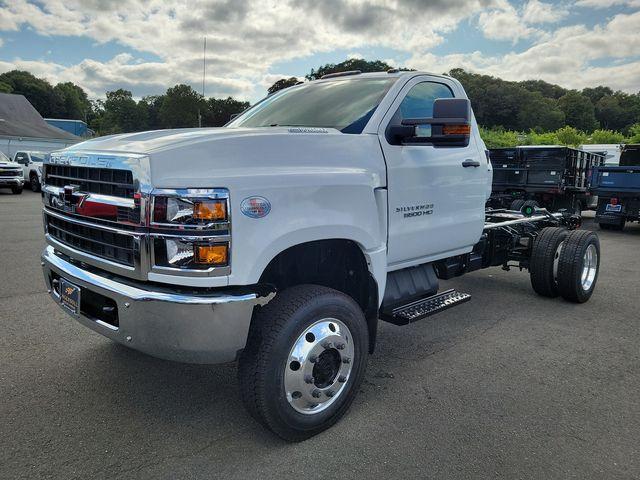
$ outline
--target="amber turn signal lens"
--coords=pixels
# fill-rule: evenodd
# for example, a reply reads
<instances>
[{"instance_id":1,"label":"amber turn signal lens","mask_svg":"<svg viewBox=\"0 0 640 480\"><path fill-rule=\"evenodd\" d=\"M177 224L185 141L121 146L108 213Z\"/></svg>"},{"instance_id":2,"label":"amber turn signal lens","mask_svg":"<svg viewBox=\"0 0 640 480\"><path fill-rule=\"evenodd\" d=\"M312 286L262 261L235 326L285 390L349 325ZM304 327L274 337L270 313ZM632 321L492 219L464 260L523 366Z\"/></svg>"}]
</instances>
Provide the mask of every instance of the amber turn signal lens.
<instances>
[{"instance_id":1,"label":"amber turn signal lens","mask_svg":"<svg viewBox=\"0 0 640 480\"><path fill-rule=\"evenodd\" d=\"M215 200L211 201L198 201L194 203L193 212L193 218L198 220L215 221L226 220L227 216L226 207L226 201L222 200Z\"/></svg>"},{"instance_id":2,"label":"amber turn signal lens","mask_svg":"<svg viewBox=\"0 0 640 480\"><path fill-rule=\"evenodd\" d=\"M223 245L195 246L195 257L196 263L217 266L226 265L228 262L228 245Z\"/></svg>"},{"instance_id":3,"label":"amber turn signal lens","mask_svg":"<svg viewBox=\"0 0 640 480\"><path fill-rule=\"evenodd\" d=\"M443 128L443 135L470 135L471 131L470 125L445 125Z\"/></svg>"}]
</instances>

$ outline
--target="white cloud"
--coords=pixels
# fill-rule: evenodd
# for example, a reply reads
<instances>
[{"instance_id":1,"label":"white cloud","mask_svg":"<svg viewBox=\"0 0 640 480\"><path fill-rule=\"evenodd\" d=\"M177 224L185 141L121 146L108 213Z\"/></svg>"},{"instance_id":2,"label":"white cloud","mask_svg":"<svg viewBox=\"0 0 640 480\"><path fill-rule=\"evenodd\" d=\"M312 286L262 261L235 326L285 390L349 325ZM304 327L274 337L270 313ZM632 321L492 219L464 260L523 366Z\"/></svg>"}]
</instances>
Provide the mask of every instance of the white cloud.
<instances>
[{"instance_id":1,"label":"white cloud","mask_svg":"<svg viewBox=\"0 0 640 480\"><path fill-rule=\"evenodd\" d=\"M522 20L527 23L532 24L555 23L563 19L568 16L569 12L567 7L557 3L555 4L547 3L537 0L529 0L523 9Z\"/></svg>"},{"instance_id":2,"label":"white cloud","mask_svg":"<svg viewBox=\"0 0 640 480\"><path fill-rule=\"evenodd\" d=\"M633 8L640 7L640 0L579 0L575 2L576 6L589 8L602 9L609 8L613 6L622 5L628 6Z\"/></svg>"},{"instance_id":3,"label":"white cloud","mask_svg":"<svg viewBox=\"0 0 640 480\"><path fill-rule=\"evenodd\" d=\"M195 0L177 3L160 0L42 0L36 4L23 0L13 0L0 7L0 31L14 31L27 27L42 35L76 36L94 43L116 42L135 51L151 53L159 58L157 63L133 59L99 62L89 59L79 64L56 72L56 77L76 81L89 90L99 93L118 84L131 85L137 93L144 93L154 87L160 91L178 81L199 83L202 60L202 39L206 34L208 47L208 70L211 81L206 92L247 96L252 96L251 84L259 84L275 63L341 49L357 52L359 48L380 46L419 52L424 52L442 42L444 34L453 30L463 20L504 0L437 0L430 2L419 0L242 0Z\"/></svg>"},{"instance_id":4,"label":"white cloud","mask_svg":"<svg viewBox=\"0 0 640 480\"><path fill-rule=\"evenodd\" d=\"M597 82L632 91L640 91L640 78L635 60L640 52L640 13L616 16L603 25L590 29L580 25L557 28L554 24L566 18L569 0L558 2L530 0L516 7L507 0L245 0L194 0L178 3L161 0L42 0L36 4L22 0L0 3L0 31L16 31L24 27L52 38L52 62L4 58L0 63L0 72L15 68L26 69L53 82L72 81L81 85L93 96L102 96L107 89L128 88L137 96L160 93L176 83L188 83L200 91L202 68L202 37L207 36L207 96L228 96L256 100L276 79L303 72L286 72L272 66L290 60L338 50L354 52L383 47L414 55L403 66L442 72L456 66L513 79L537 78L577 87ZM527 38L534 45L499 58L480 53L437 56L431 52L468 19L489 38L515 42ZM107 42L114 42L134 52L146 52L158 59L149 62L147 55L121 54L108 61L88 59L71 66L56 63L55 35L77 36L79 41L99 46ZM623 63L591 69L589 62L599 59L618 59ZM603 3L623 3L619 0L581 0L576 4L596 7ZM627 5L638 4L640 0L624 0Z\"/></svg>"},{"instance_id":5,"label":"white cloud","mask_svg":"<svg viewBox=\"0 0 640 480\"><path fill-rule=\"evenodd\" d=\"M481 13L478 20L480 28L486 38L497 40L509 40L516 42L521 39L530 37L537 33L537 30L528 26L521 20L519 12L515 8L506 2L500 9L496 9Z\"/></svg>"},{"instance_id":6,"label":"white cloud","mask_svg":"<svg viewBox=\"0 0 640 480\"><path fill-rule=\"evenodd\" d=\"M560 28L553 33L545 37L526 50L519 52L513 52L503 56L487 56L480 52L465 55L457 54L442 56L429 55L415 56L406 63L412 67L441 73L459 67L472 71L501 77L512 80L541 79L572 88L583 88L587 86L604 85L631 92L640 91L640 61L636 58L640 50L640 11L632 14L620 14L610 19L607 24L590 29L581 25ZM610 67L594 67L589 63L600 59L619 59L620 63L612 62Z\"/></svg>"}]
</instances>

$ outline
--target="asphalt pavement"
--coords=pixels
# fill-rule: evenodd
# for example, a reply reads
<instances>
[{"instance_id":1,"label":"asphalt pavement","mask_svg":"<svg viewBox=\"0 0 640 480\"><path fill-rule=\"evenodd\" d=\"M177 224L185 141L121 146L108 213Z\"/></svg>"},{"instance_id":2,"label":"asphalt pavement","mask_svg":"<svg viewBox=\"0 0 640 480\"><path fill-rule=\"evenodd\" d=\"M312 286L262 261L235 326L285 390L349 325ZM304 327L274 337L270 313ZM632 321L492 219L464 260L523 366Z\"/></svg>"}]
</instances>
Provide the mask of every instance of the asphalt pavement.
<instances>
[{"instance_id":1,"label":"asphalt pavement","mask_svg":"<svg viewBox=\"0 0 640 480\"><path fill-rule=\"evenodd\" d=\"M241 406L235 366L194 366L158 360L122 347L79 325L54 304L46 292L39 263L43 241L39 195L25 191L20 197L0 190L0 479L263 479L404 478L465 479L493 478L516 479L640 479L640 225L628 225L624 232L599 232L603 256L597 288L589 303L581 305L535 296L526 272L489 269L445 283L473 296L472 301L406 328L381 323L377 352L371 356L363 388L346 417L330 430L301 444L288 444L274 437L251 419ZM584 228L597 228L588 219Z\"/></svg>"}]
</instances>

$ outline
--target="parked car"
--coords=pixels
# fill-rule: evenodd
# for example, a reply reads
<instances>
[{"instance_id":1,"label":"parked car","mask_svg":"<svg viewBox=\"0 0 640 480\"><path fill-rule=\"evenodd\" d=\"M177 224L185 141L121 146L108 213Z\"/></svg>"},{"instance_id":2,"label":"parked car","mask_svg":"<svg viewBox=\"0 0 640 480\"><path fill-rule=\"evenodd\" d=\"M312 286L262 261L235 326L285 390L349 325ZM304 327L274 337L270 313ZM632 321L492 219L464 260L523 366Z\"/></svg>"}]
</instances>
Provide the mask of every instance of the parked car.
<instances>
[{"instance_id":1,"label":"parked car","mask_svg":"<svg viewBox=\"0 0 640 480\"><path fill-rule=\"evenodd\" d=\"M25 183L28 183L32 191L36 192L40 191L42 182L42 170L43 162L49 154L47 153L35 151L17 151L14 156L14 161L22 166L23 172L23 176Z\"/></svg>"},{"instance_id":2,"label":"parked car","mask_svg":"<svg viewBox=\"0 0 640 480\"><path fill-rule=\"evenodd\" d=\"M600 251L596 233L577 229L579 217L530 208L519 211L484 211L491 189L492 168L462 84L452 77L422 73L393 71L365 74L354 72L326 75L322 79L283 89L238 116L224 128L165 130L92 139L51 155L45 164L43 194L46 246L42 256L44 278L54 302L82 324L115 341L152 355L182 362L219 363L237 360L241 396L251 416L288 441L301 441L333 425L345 413L361 387L369 354L375 349L378 319L404 326L470 300L469 294L451 289L439 292L439 281L491 266L529 270L532 287L540 295L581 303L590 299L597 281Z\"/></svg>"},{"instance_id":3,"label":"parked car","mask_svg":"<svg viewBox=\"0 0 640 480\"><path fill-rule=\"evenodd\" d=\"M24 182L22 169L20 165L14 162L8 157L4 153L0 152L0 188L11 188L13 194L21 194L23 189L23 184Z\"/></svg>"}]
</instances>

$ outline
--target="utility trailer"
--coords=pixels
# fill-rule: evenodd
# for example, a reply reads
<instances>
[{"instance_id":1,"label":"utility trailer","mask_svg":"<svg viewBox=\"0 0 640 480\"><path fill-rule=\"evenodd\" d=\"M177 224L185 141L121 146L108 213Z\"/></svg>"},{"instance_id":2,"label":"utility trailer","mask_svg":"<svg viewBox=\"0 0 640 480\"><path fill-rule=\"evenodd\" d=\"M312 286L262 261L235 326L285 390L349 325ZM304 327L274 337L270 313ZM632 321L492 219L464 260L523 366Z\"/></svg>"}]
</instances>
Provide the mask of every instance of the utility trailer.
<instances>
[{"instance_id":1,"label":"utility trailer","mask_svg":"<svg viewBox=\"0 0 640 480\"><path fill-rule=\"evenodd\" d=\"M591 195L588 188L589 179L593 167L604 164L604 155L561 146L521 146L516 148L493 149L489 151L494 173L492 187L492 195L487 205L496 208L510 208L517 211L524 205L530 205L534 207L543 207L551 211L565 210L580 215L583 209L596 207L596 200Z\"/></svg>"},{"instance_id":2,"label":"utility trailer","mask_svg":"<svg viewBox=\"0 0 640 480\"><path fill-rule=\"evenodd\" d=\"M599 166L594 169L591 181L590 190L592 194L598 198L595 221L604 230L622 230L628 221L640 221L640 144L623 146L619 166Z\"/></svg>"}]
</instances>

